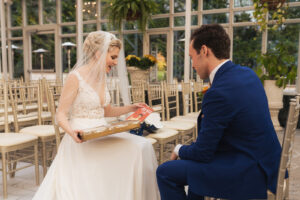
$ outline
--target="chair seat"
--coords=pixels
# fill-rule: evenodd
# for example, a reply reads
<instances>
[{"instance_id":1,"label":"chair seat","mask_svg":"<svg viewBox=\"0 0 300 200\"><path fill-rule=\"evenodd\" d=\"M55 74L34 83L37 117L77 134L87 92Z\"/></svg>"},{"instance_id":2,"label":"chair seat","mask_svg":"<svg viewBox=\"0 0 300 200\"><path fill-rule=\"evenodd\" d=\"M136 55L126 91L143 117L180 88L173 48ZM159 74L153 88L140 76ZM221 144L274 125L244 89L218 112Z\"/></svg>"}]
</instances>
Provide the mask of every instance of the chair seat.
<instances>
[{"instance_id":1,"label":"chair seat","mask_svg":"<svg viewBox=\"0 0 300 200\"><path fill-rule=\"evenodd\" d=\"M165 128L176 129L174 130L184 131L189 130L195 127L195 123L186 121L163 121L161 122Z\"/></svg>"},{"instance_id":2,"label":"chair seat","mask_svg":"<svg viewBox=\"0 0 300 200\"><path fill-rule=\"evenodd\" d=\"M32 126L24 128L19 131L21 133L33 135L40 137L43 137L55 135L55 130L53 125L38 125L36 126ZM62 133L64 132L63 129L59 128L60 133Z\"/></svg>"},{"instance_id":3,"label":"chair seat","mask_svg":"<svg viewBox=\"0 0 300 200\"><path fill-rule=\"evenodd\" d=\"M178 131L174 129L164 128L160 128L162 129L159 129L155 132L157 133L151 134L150 133L147 137L148 139L148 137L156 139L163 139L174 136L178 134Z\"/></svg>"},{"instance_id":4,"label":"chair seat","mask_svg":"<svg viewBox=\"0 0 300 200\"><path fill-rule=\"evenodd\" d=\"M162 110L162 106L160 105L156 105L151 108L155 111L153 112L161 111Z\"/></svg>"},{"instance_id":5,"label":"chair seat","mask_svg":"<svg viewBox=\"0 0 300 200\"><path fill-rule=\"evenodd\" d=\"M14 121L14 117L11 115L9 115L8 118L8 123L10 123ZM2 117L4 116L0 117L0 125L4 125L4 117Z\"/></svg>"},{"instance_id":6,"label":"chair seat","mask_svg":"<svg viewBox=\"0 0 300 200\"><path fill-rule=\"evenodd\" d=\"M37 140L37 136L24 134L20 133L0 133L0 147L5 147L14 145L18 145L23 143L32 141Z\"/></svg>"},{"instance_id":7,"label":"chair seat","mask_svg":"<svg viewBox=\"0 0 300 200\"><path fill-rule=\"evenodd\" d=\"M152 145L158 142L157 141L157 140L154 139L150 137L146 137L146 139L150 142L151 142Z\"/></svg>"},{"instance_id":8,"label":"chair seat","mask_svg":"<svg viewBox=\"0 0 300 200\"><path fill-rule=\"evenodd\" d=\"M197 117L198 119L198 117L200 113L201 112L190 112L192 113L187 113L185 116Z\"/></svg>"},{"instance_id":9,"label":"chair seat","mask_svg":"<svg viewBox=\"0 0 300 200\"><path fill-rule=\"evenodd\" d=\"M174 121L182 121L186 122L186 121L190 122L197 123L197 121L198 117L186 116L177 116L172 118L169 120Z\"/></svg>"}]
</instances>

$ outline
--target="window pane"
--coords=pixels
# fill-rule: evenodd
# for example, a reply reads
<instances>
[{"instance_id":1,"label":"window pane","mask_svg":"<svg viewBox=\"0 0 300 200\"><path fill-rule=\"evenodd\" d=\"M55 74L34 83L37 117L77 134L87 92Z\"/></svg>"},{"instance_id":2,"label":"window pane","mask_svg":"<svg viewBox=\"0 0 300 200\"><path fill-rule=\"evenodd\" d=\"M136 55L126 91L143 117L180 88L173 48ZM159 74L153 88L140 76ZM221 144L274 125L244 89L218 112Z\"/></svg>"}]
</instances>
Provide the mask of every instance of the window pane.
<instances>
[{"instance_id":1,"label":"window pane","mask_svg":"<svg viewBox=\"0 0 300 200\"><path fill-rule=\"evenodd\" d=\"M191 25L198 25L198 16L196 15L192 15L191 21Z\"/></svg>"},{"instance_id":2,"label":"window pane","mask_svg":"<svg viewBox=\"0 0 300 200\"><path fill-rule=\"evenodd\" d=\"M102 23L101 24L101 30L106 31L112 31L116 30L112 25L106 22Z\"/></svg>"},{"instance_id":3,"label":"window pane","mask_svg":"<svg viewBox=\"0 0 300 200\"><path fill-rule=\"evenodd\" d=\"M174 31L174 40L173 65L173 77L178 79L176 80L180 81L183 80L184 76L184 45L185 43L183 39L184 39L185 35L185 31Z\"/></svg>"},{"instance_id":4,"label":"window pane","mask_svg":"<svg viewBox=\"0 0 300 200\"><path fill-rule=\"evenodd\" d=\"M11 25L14 26L22 26L22 8L21 1L12 1L11 6Z\"/></svg>"},{"instance_id":5,"label":"window pane","mask_svg":"<svg viewBox=\"0 0 300 200\"><path fill-rule=\"evenodd\" d=\"M27 19L28 26L29 25L34 25L38 24L38 1L34 0L26 0Z\"/></svg>"},{"instance_id":6,"label":"window pane","mask_svg":"<svg viewBox=\"0 0 300 200\"><path fill-rule=\"evenodd\" d=\"M217 14L211 14L203 15L203 24L207 24L222 23L228 23L229 21L229 13L219 13Z\"/></svg>"},{"instance_id":7,"label":"window pane","mask_svg":"<svg viewBox=\"0 0 300 200\"><path fill-rule=\"evenodd\" d=\"M46 24L56 23L56 0L50 0L52 1L47 0L43 0L43 23Z\"/></svg>"},{"instance_id":8,"label":"window pane","mask_svg":"<svg viewBox=\"0 0 300 200\"><path fill-rule=\"evenodd\" d=\"M169 13L170 11L170 9L169 0L155 0L156 4L157 2L158 7L157 11L154 13L152 14L162 14Z\"/></svg>"},{"instance_id":9,"label":"window pane","mask_svg":"<svg viewBox=\"0 0 300 200\"><path fill-rule=\"evenodd\" d=\"M84 24L83 27L83 32L87 33L86 32L88 33L93 31L97 31L97 25L95 24Z\"/></svg>"},{"instance_id":10,"label":"window pane","mask_svg":"<svg viewBox=\"0 0 300 200\"><path fill-rule=\"evenodd\" d=\"M14 78L18 78L23 77L24 79L24 72L23 55L23 42L21 41L13 41L13 45L17 46L18 47L17 49L13 49L13 62L14 74Z\"/></svg>"},{"instance_id":11,"label":"window pane","mask_svg":"<svg viewBox=\"0 0 300 200\"><path fill-rule=\"evenodd\" d=\"M234 22L246 22L255 21L253 15L253 11L241 11L239 12L234 12Z\"/></svg>"},{"instance_id":12,"label":"window pane","mask_svg":"<svg viewBox=\"0 0 300 200\"><path fill-rule=\"evenodd\" d=\"M235 27L233 30L233 62L234 62L243 66L247 66L253 68L256 66L256 62L254 58L251 57L251 53L252 55L256 50L260 50L261 48L261 33L259 32L257 27L249 26L247 27Z\"/></svg>"},{"instance_id":13,"label":"window pane","mask_svg":"<svg viewBox=\"0 0 300 200\"><path fill-rule=\"evenodd\" d=\"M295 59L295 63L297 64L298 55L299 35L300 28L300 24L288 24L281 29L276 31L270 30L269 29L268 36L268 49L274 48L276 44L277 44L280 42L284 42L285 47L286 46L290 53L290 55L294 55Z\"/></svg>"},{"instance_id":14,"label":"window pane","mask_svg":"<svg viewBox=\"0 0 300 200\"><path fill-rule=\"evenodd\" d=\"M22 34L22 30L13 30L11 31L12 33L12 37L22 37L23 35Z\"/></svg>"},{"instance_id":15,"label":"window pane","mask_svg":"<svg viewBox=\"0 0 300 200\"><path fill-rule=\"evenodd\" d=\"M158 81L166 80L167 64L167 35L165 34L161 34L159 35L150 35L150 54L157 58L157 63L153 68L151 71L150 76L150 80L151 82Z\"/></svg>"},{"instance_id":16,"label":"window pane","mask_svg":"<svg viewBox=\"0 0 300 200\"><path fill-rule=\"evenodd\" d=\"M159 19L154 19L149 22L149 28L156 28L169 27L169 18L157 18Z\"/></svg>"},{"instance_id":17,"label":"window pane","mask_svg":"<svg viewBox=\"0 0 300 200\"><path fill-rule=\"evenodd\" d=\"M197 11L198 9L198 0L192 0L192 11Z\"/></svg>"},{"instance_id":18,"label":"window pane","mask_svg":"<svg viewBox=\"0 0 300 200\"><path fill-rule=\"evenodd\" d=\"M32 52L32 69L41 70L53 70L55 69L55 65L54 42L54 34L44 34L42 35L32 34L32 51L42 48L43 49L47 51L43 53L38 53Z\"/></svg>"},{"instance_id":19,"label":"window pane","mask_svg":"<svg viewBox=\"0 0 300 200\"><path fill-rule=\"evenodd\" d=\"M72 26L63 26L62 28L62 32L63 34L76 33L76 26L74 25L70 25Z\"/></svg>"},{"instance_id":20,"label":"window pane","mask_svg":"<svg viewBox=\"0 0 300 200\"><path fill-rule=\"evenodd\" d=\"M97 15L97 3L96 1L84 0L83 3L83 19L84 21L91 20L92 20L96 19Z\"/></svg>"},{"instance_id":21,"label":"window pane","mask_svg":"<svg viewBox=\"0 0 300 200\"><path fill-rule=\"evenodd\" d=\"M135 55L141 57L143 56L143 34L139 33L134 33L136 34L125 34L124 37L124 42L125 56L130 55Z\"/></svg>"},{"instance_id":22,"label":"window pane","mask_svg":"<svg viewBox=\"0 0 300 200\"><path fill-rule=\"evenodd\" d=\"M187 0L174 0L174 10L175 14L177 12L184 12L185 10L185 1Z\"/></svg>"},{"instance_id":23,"label":"window pane","mask_svg":"<svg viewBox=\"0 0 300 200\"><path fill-rule=\"evenodd\" d=\"M224 8L228 8L229 6L229 0L213 0L215 1L208 0L204 0L203 3L203 10L217 9Z\"/></svg>"},{"instance_id":24,"label":"window pane","mask_svg":"<svg viewBox=\"0 0 300 200\"><path fill-rule=\"evenodd\" d=\"M71 46L64 46L62 49L62 53L63 71L64 73L68 73L70 68L71 69L72 69L76 62L76 48L77 47L69 45ZM72 42L70 43L76 44L76 39L75 37L73 38L63 38L62 40L62 44L66 42Z\"/></svg>"},{"instance_id":25,"label":"window pane","mask_svg":"<svg viewBox=\"0 0 300 200\"><path fill-rule=\"evenodd\" d=\"M300 7L289 7L289 8L287 12L287 18L290 19L300 18Z\"/></svg>"},{"instance_id":26,"label":"window pane","mask_svg":"<svg viewBox=\"0 0 300 200\"><path fill-rule=\"evenodd\" d=\"M178 17L174 17L174 26L184 26L185 24L185 16L182 16Z\"/></svg>"},{"instance_id":27,"label":"window pane","mask_svg":"<svg viewBox=\"0 0 300 200\"><path fill-rule=\"evenodd\" d=\"M75 22L76 20L76 5L74 0L63 0L62 2L61 0L62 11L61 15L62 17L62 22Z\"/></svg>"},{"instance_id":28,"label":"window pane","mask_svg":"<svg viewBox=\"0 0 300 200\"><path fill-rule=\"evenodd\" d=\"M234 7L238 7L251 6L253 5L253 0L234 0Z\"/></svg>"}]
</instances>

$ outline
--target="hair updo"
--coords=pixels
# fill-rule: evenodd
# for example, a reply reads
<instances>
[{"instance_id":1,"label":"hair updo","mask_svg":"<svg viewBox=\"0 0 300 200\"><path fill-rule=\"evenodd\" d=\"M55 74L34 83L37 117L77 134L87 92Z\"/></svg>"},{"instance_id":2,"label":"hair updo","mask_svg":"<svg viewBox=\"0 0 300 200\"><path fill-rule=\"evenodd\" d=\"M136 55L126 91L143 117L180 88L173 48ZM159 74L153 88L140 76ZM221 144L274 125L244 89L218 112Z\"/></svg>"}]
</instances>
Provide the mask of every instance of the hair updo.
<instances>
[{"instance_id":1,"label":"hair updo","mask_svg":"<svg viewBox=\"0 0 300 200\"><path fill-rule=\"evenodd\" d=\"M83 51L85 55L90 55L92 58L98 50L100 53L104 53L100 50L104 50L102 49L106 39L107 39L106 34L109 34L110 38L110 42L109 44L108 51L110 51L114 48L116 47L120 49L121 49L121 41L118 39L113 35L112 34L101 31L95 31L97 32L93 32L89 33L85 40L83 44Z\"/></svg>"}]
</instances>

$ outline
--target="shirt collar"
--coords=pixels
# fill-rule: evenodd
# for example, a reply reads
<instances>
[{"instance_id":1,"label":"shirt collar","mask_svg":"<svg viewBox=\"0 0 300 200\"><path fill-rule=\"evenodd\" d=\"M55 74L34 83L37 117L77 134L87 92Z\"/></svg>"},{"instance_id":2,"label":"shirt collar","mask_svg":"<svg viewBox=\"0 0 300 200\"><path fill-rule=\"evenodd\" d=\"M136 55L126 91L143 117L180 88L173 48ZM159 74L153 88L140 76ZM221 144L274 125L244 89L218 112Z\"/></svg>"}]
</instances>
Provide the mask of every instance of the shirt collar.
<instances>
[{"instance_id":1,"label":"shirt collar","mask_svg":"<svg viewBox=\"0 0 300 200\"><path fill-rule=\"evenodd\" d=\"M225 61L221 63L213 69L214 70L210 73L209 78L211 84L212 84L216 73L222 65L226 63L226 62L230 60L228 59L225 60Z\"/></svg>"}]
</instances>

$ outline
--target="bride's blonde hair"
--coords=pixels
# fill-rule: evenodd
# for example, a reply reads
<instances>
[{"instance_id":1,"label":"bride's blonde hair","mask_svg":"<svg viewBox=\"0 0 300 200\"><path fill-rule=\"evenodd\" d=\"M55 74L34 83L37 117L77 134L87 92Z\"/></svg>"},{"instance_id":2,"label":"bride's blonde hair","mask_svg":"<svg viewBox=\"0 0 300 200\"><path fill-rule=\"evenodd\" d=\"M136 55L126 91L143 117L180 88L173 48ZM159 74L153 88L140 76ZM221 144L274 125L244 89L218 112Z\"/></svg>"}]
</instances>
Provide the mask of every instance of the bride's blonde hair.
<instances>
[{"instance_id":1,"label":"bride's blonde hair","mask_svg":"<svg viewBox=\"0 0 300 200\"><path fill-rule=\"evenodd\" d=\"M101 55L103 52L101 50L107 39L107 37L105 37L105 34L100 34L104 32L100 31L95 31L97 32L93 32L89 33L83 44L83 51L84 55L86 55L88 59L92 57L96 54L97 51L100 51ZM111 34L110 36L110 40L108 50L109 51L116 47L120 49L121 49L122 45L120 40L115 37L115 36ZM88 55L90 56L87 56Z\"/></svg>"}]
</instances>

